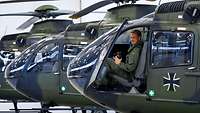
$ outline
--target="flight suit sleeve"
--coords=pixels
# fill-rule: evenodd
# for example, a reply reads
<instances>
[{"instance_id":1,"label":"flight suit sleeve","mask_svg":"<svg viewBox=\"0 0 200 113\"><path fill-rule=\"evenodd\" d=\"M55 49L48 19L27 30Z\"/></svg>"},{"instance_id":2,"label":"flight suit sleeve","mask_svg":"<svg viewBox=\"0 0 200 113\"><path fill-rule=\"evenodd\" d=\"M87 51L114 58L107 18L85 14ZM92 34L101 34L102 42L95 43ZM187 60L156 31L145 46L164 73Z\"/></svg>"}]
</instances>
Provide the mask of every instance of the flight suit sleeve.
<instances>
[{"instance_id":1,"label":"flight suit sleeve","mask_svg":"<svg viewBox=\"0 0 200 113\"><path fill-rule=\"evenodd\" d=\"M106 65L108 66L109 70L115 72L117 69L118 68L116 64L115 64L113 59L109 58L107 59L106 60Z\"/></svg>"},{"instance_id":2,"label":"flight suit sleeve","mask_svg":"<svg viewBox=\"0 0 200 113\"><path fill-rule=\"evenodd\" d=\"M128 55L127 57L127 61L128 62L124 63L123 62L118 65L119 68L129 73L130 72L136 71L134 70L136 69L139 58L140 50L142 48L139 47L134 48Z\"/></svg>"}]
</instances>

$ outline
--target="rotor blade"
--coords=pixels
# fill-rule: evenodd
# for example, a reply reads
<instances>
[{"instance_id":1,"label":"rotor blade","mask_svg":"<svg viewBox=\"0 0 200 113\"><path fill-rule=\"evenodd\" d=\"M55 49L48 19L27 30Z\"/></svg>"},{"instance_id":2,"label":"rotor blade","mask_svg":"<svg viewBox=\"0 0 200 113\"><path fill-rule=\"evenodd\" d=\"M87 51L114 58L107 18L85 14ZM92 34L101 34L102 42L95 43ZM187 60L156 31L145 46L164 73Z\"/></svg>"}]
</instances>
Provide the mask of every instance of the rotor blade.
<instances>
[{"instance_id":1,"label":"rotor blade","mask_svg":"<svg viewBox=\"0 0 200 113\"><path fill-rule=\"evenodd\" d=\"M25 2L30 2L43 1L56 1L54 0L0 0L0 4L12 3Z\"/></svg>"},{"instance_id":2,"label":"rotor blade","mask_svg":"<svg viewBox=\"0 0 200 113\"><path fill-rule=\"evenodd\" d=\"M34 12L24 12L20 13L16 13L4 14L0 14L0 16L36 16L38 15Z\"/></svg>"},{"instance_id":3,"label":"rotor blade","mask_svg":"<svg viewBox=\"0 0 200 113\"><path fill-rule=\"evenodd\" d=\"M69 18L76 19L81 17L99 8L103 7L112 3L114 3L114 1L112 0L103 0L105 1L101 1L84 9L70 16Z\"/></svg>"},{"instance_id":4,"label":"rotor blade","mask_svg":"<svg viewBox=\"0 0 200 113\"><path fill-rule=\"evenodd\" d=\"M17 30L23 30L27 28L33 24L40 19L37 17L33 17L31 18L18 27Z\"/></svg>"}]
</instances>

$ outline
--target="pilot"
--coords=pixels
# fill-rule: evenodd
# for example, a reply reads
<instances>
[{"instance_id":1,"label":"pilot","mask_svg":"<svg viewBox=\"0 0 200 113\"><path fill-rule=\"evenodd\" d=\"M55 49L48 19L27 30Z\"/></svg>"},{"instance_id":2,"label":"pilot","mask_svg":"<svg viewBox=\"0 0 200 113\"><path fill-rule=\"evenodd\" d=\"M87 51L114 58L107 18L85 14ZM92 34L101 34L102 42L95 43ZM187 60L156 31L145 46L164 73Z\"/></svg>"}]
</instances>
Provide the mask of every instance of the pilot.
<instances>
[{"instance_id":1,"label":"pilot","mask_svg":"<svg viewBox=\"0 0 200 113\"><path fill-rule=\"evenodd\" d=\"M114 58L108 58L105 62L107 69L108 67L108 73L110 73L106 75L106 79L104 78L97 82L97 84L106 85L116 83L112 76L114 76L114 75L125 79L131 82L133 77L134 77L135 72L139 59L140 54L143 44L141 40L141 32L138 30L133 30L132 32L131 30L130 37L131 45L129 49L128 48L128 53L127 53L125 62L122 62L122 56L121 58L118 51L115 56L115 53L113 57ZM101 80L101 84L100 82Z\"/></svg>"}]
</instances>

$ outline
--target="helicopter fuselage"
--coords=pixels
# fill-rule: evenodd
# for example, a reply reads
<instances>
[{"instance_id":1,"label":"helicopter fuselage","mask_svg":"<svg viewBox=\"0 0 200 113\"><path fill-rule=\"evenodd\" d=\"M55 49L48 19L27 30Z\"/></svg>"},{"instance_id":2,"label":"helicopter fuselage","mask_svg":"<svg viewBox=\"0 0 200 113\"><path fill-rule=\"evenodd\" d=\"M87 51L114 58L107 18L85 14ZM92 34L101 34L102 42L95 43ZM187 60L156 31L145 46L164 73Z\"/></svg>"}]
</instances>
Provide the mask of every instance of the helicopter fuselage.
<instances>
[{"instance_id":1,"label":"helicopter fuselage","mask_svg":"<svg viewBox=\"0 0 200 113\"><path fill-rule=\"evenodd\" d=\"M185 20L183 15L184 1L179 2L167 3L160 6L152 17L143 18L129 22L126 24L124 23L120 26L106 33L93 42L82 51L70 64L68 68L68 77L75 88L95 102L113 109L120 112L131 113L178 113L182 112L193 113L198 113L200 108L199 95L200 95L199 90L199 45L199 20L192 23ZM140 30L142 34L142 42L144 43L138 63L133 77L137 79L128 80L119 75L122 72L111 74L107 67L107 59L112 59L112 55L116 50L119 51L126 52L130 45L129 34L133 30ZM105 81L101 83L97 82L106 76L109 81L108 76L117 81L115 84L111 81L105 85ZM136 81L139 81L139 85L137 85ZM125 54L122 58L126 58ZM181 6L175 8L174 6Z\"/></svg>"}]
</instances>

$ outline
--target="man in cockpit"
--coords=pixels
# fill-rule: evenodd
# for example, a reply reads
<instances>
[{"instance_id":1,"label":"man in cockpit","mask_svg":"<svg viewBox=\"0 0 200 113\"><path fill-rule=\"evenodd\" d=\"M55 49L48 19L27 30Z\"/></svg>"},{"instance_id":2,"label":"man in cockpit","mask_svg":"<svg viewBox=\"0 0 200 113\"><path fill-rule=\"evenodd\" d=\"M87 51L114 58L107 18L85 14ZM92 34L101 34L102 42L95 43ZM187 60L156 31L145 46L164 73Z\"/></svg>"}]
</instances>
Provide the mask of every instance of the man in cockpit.
<instances>
[{"instance_id":1,"label":"man in cockpit","mask_svg":"<svg viewBox=\"0 0 200 113\"><path fill-rule=\"evenodd\" d=\"M116 80L113 79L113 77L114 75L122 78L127 80L131 82L133 77L134 77L135 71L139 60L141 49L142 51L143 44L141 40L141 32L138 30L133 30L130 34L130 39L131 45L126 56L125 62L122 62L122 58L118 55L120 54L115 54L115 56L113 56L113 59L109 58L105 61L106 66L108 69L108 74L106 76L107 80L106 81L104 77L101 81L101 85L104 85L113 84L113 82L114 80L116 84Z\"/></svg>"}]
</instances>

